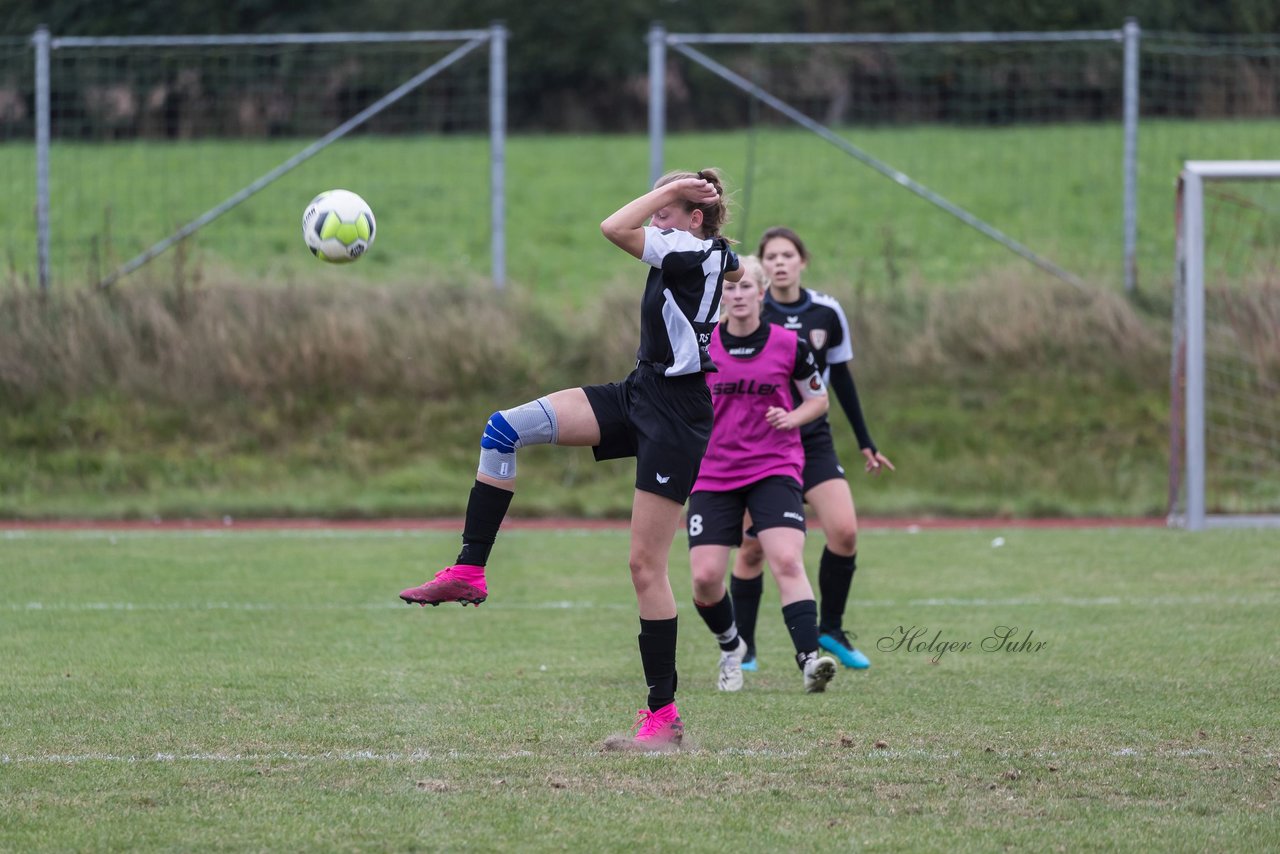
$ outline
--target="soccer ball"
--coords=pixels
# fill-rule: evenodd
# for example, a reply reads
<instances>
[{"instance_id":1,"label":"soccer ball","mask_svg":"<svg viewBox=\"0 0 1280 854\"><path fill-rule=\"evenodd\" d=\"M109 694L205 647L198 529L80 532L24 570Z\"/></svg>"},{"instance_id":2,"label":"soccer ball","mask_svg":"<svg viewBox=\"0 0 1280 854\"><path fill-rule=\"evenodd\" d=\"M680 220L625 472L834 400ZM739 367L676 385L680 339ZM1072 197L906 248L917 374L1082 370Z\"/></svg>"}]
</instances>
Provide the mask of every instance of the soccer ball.
<instances>
[{"instance_id":1,"label":"soccer ball","mask_svg":"<svg viewBox=\"0 0 1280 854\"><path fill-rule=\"evenodd\" d=\"M348 263L359 259L373 243L376 229L374 216L368 204L358 195L346 190L338 189L320 193L306 206L302 220L303 237L308 247L317 258L330 263Z\"/></svg>"}]
</instances>

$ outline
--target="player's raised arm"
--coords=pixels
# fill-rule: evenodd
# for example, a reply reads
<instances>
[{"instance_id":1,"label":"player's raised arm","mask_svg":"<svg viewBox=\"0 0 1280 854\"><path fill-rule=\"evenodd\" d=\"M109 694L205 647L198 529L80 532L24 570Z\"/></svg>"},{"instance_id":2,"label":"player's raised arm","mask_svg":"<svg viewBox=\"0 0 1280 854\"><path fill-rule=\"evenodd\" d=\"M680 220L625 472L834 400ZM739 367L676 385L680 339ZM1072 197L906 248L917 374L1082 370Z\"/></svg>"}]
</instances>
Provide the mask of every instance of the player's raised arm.
<instances>
[{"instance_id":1,"label":"player's raised arm","mask_svg":"<svg viewBox=\"0 0 1280 854\"><path fill-rule=\"evenodd\" d=\"M644 226L651 220L654 227L662 229L677 228L702 236L703 216L700 206L714 204L719 198L719 190L709 181L695 176L670 181L629 202L601 223L601 230L606 238L636 258L642 258L645 245Z\"/></svg>"}]
</instances>

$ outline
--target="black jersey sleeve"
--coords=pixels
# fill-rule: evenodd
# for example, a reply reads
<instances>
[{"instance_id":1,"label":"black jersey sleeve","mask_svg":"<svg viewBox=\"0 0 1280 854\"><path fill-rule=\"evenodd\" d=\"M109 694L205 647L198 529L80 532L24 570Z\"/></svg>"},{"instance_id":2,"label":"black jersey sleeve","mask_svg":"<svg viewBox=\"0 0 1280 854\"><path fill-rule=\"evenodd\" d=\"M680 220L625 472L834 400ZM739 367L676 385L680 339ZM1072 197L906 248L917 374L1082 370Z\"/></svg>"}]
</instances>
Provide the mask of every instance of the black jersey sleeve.
<instances>
[{"instance_id":1,"label":"black jersey sleeve","mask_svg":"<svg viewBox=\"0 0 1280 854\"><path fill-rule=\"evenodd\" d=\"M822 378L822 372L818 365L814 352L805 340L797 336L797 342L795 364L792 375L793 384L800 398L796 400L798 405L799 400L823 396L826 392L826 388Z\"/></svg>"},{"instance_id":2,"label":"black jersey sleeve","mask_svg":"<svg viewBox=\"0 0 1280 854\"><path fill-rule=\"evenodd\" d=\"M793 380L807 380L812 373L820 371L812 349L804 339L797 336L796 341L796 352L795 365L792 376Z\"/></svg>"},{"instance_id":3,"label":"black jersey sleeve","mask_svg":"<svg viewBox=\"0 0 1280 854\"><path fill-rule=\"evenodd\" d=\"M847 362L839 362L829 366L829 383L841 405L853 429L859 444L861 450L870 450L874 453L877 449L869 433L862 410L854 379Z\"/></svg>"},{"instance_id":4,"label":"black jersey sleeve","mask_svg":"<svg viewBox=\"0 0 1280 854\"><path fill-rule=\"evenodd\" d=\"M740 267L739 255L731 249L726 239L723 247L726 254L726 261L724 269L727 272L735 271Z\"/></svg>"}]
</instances>

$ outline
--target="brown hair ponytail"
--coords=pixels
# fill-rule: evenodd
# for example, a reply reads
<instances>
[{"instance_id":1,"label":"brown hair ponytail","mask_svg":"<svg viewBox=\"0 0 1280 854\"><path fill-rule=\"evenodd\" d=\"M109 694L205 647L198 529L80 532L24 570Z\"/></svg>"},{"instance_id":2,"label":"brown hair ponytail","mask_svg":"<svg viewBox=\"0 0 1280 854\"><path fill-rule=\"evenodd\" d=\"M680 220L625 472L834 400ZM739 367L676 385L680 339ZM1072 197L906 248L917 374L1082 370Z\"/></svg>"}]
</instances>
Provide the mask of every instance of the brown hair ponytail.
<instances>
[{"instance_id":1,"label":"brown hair ponytail","mask_svg":"<svg viewBox=\"0 0 1280 854\"><path fill-rule=\"evenodd\" d=\"M708 238L721 236L722 230L729 220L728 204L723 180L718 170L714 168L704 168L696 172L684 171L672 171L663 176L654 184L655 189L677 180L688 178L695 178L707 181L715 187L719 195L717 202L701 205L695 205L690 202L685 202L686 210L700 209L703 214L703 235Z\"/></svg>"}]
</instances>

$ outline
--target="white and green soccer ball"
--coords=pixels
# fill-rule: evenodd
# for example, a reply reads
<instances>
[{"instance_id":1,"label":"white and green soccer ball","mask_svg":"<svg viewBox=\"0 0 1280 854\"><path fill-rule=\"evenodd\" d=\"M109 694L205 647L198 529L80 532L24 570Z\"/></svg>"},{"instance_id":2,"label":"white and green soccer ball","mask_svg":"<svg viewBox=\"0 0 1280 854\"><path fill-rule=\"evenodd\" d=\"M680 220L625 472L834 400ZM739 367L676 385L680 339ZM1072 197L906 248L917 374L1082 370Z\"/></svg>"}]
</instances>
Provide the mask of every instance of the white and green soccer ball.
<instances>
[{"instance_id":1,"label":"white and green soccer ball","mask_svg":"<svg viewBox=\"0 0 1280 854\"><path fill-rule=\"evenodd\" d=\"M308 247L317 258L332 263L349 263L358 259L367 251L375 239L376 227L374 216L368 204L357 194L346 190L336 189L318 194L305 208L302 220L303 237Z\"/></svg>"}]
</instances>

